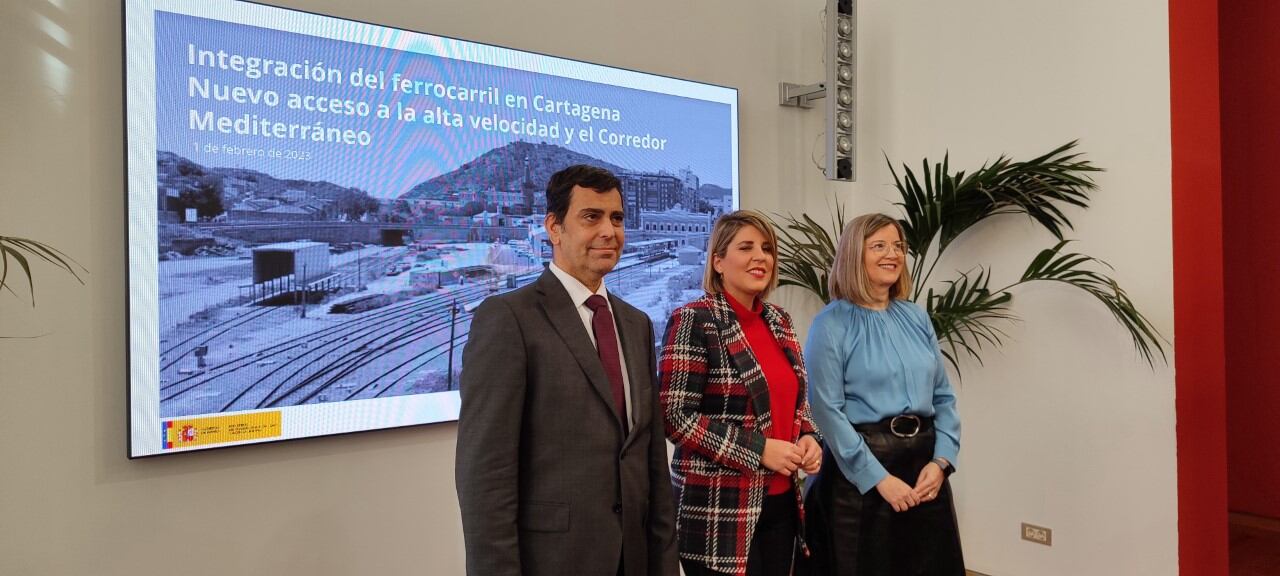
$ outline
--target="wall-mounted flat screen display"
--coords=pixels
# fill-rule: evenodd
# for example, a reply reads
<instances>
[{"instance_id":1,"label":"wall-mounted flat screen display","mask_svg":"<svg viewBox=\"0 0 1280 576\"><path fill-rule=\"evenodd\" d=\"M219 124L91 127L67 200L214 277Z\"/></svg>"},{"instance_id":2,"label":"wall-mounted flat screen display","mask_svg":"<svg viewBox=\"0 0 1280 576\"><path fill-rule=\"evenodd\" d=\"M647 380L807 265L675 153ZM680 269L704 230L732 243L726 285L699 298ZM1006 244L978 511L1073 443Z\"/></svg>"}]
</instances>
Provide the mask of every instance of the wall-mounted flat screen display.
<instances>
[{"instance_id":1,"label":"wall-mounted flat screen display","mask_svg":"<svg viewBox=\"0 0 1280 576\"><path fill-rule=\"evenodd\" d=\"M531 283L550 256L542 224L548 176L569 165L584 163L609 168L623 181L627 248L606 287L648 312L661 328L672 308L697 295L708 232L716 216L738 206L737 90L378 25L233 0L127 0L124 5L128 222L130 457L456 420L462 355L472 312L483 298Z\"/></svg>"}]
</instances>

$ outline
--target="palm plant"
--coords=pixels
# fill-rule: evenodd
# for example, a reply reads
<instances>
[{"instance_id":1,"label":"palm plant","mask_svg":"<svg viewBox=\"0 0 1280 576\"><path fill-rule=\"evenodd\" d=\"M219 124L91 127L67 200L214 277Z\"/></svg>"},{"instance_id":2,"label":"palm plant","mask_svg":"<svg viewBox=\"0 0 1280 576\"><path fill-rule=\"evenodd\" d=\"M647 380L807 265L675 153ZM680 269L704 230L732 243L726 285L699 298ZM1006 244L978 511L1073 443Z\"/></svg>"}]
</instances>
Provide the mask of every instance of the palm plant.
<instances>
[{"instance_id":1,"label":"palm plant","mask_svg":"<svg viewBox=\"0 0 1280 576\"><path fill-rule=\"evenodd\" d=\"M26 278L27 290L30 295L32 306L36 305L34 282L31 270L31 260L36 259L42 260L70 274L83 285L84 281L80 274L87 273L86 269L69 256L48 244L33 240L8 236L0 236L0 288L8 291L15 296L20 296L14 291L9 277L10 269L10 260L14 262Z\"/></svg>"},{"instance_id":2,"label":"palm plant","mask_svg":"<svg viewBox=\"0 0 1280 576\"><path fill-rule=\"evenodd\" d=\"M948 155L940 164L923 160L920 176L904 163L901 176L886 157L902 202L898 202L915 286L911 299L922 304L930 316L946 359L958 370L959 356L966 355L982 363L981 352L985 346L999 347L1007 336L1000 325L1018 319L1011 309L1014 288L1033 282L1060 282L1083 290L1098 300L1128 332L1139 355L1154 368L1157 356L1166 364L1165 341L1108 272L1114 268L1097 258L1065 250L1069 243L1062 231L1074 228L1062 208L1070 207L1089 208L1089 196L1097 187L1090 174L1102 170L1075 152L1076 140L1030 160L1018 163L1003 155L971 173L950 171ZM927 286L945 251L957 238L990 217L1008 214L1025 214L1058 239L1054 246L1041 250L1015 282L997 289L990 288L991 269L980 265L942 282L938 289ZM837 204L829 230L807 215L779 217L779 284L800 286L828 302L827 274L835 255L835 239L846 223L843 207Z\"/></svg>"}]
</instances>

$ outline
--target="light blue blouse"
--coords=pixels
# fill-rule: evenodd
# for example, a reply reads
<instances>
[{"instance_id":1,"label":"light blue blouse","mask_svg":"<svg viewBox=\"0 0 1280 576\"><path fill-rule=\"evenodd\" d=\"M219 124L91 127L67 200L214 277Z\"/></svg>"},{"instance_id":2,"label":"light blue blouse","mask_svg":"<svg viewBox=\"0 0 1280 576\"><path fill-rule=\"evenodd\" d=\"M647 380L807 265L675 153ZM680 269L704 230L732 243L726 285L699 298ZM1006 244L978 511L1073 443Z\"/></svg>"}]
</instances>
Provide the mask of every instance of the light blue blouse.
<instances>
[{"instance_id":1,"label":"light blue blouse","mask_svg":"<svg viewBox=\"0 0 1280 576\"><path fill-rule=\"evenodd\" d=\"M813 417L845 477L865 495L888 474L852 425L875 422L904 413L933 417L936 434L934 457L942 457L957 466L960 430L955 398L931 322L923 309L911 301L893 300L886 310L872 310L840 299L826 306L814 319L805 348L810 401ZM913 485L917 478L901 478Z\"/></svg>"}]
</instances>

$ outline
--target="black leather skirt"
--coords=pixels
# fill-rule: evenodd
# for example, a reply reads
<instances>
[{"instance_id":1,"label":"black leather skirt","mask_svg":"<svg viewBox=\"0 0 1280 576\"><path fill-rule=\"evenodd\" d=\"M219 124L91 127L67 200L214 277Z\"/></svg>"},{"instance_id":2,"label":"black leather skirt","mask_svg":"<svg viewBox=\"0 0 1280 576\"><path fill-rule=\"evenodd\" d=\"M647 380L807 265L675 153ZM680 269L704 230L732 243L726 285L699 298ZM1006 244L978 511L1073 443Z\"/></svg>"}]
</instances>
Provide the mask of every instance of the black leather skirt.
<instances>
[{"instance_id":1,"label":"black leather skirt","mask_svg":"<svg viewBox=\"0 0 1280 576\"><path fill-rule=\"evenodd\" d=\"M945 479L936 499L900 513L894 511L874 488L864 495L844 477L829 450L824 450L824 461L819 475L810 483L806 499L806 538L812 554L807 560L804 572L811 576L964 576L965 572L951 486ZM874 455L889 472L910 485L914 485L922 469L933 457L935 432L930 425L911 438L898 437L881 426L860 432Z\"/></svg>"}]
</instances>

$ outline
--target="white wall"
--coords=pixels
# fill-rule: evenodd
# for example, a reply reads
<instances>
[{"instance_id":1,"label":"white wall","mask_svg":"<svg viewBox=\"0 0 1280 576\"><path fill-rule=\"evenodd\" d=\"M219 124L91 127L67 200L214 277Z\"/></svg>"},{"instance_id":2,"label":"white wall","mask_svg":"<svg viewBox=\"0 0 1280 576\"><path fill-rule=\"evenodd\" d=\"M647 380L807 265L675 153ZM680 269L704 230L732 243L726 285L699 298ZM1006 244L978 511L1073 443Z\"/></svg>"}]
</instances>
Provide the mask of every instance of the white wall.
<instances>
[{"instance_id":1,"label":"white wall","mask_svg":"<svg viewBox=\"0 0 1280 576\"><path fill-rule=\"evenodd\" d=\"M12 0L0 8L0 234L47 239L91 269L86 288L45 269L38 270L39 307L33 310L10 296L0 296L0 335L44 334L41 339L0 341L0 574L155 574L182 566L185 574L461 574L461 541L452 481L454 425L439 425L137 461L126 461L120 4L89 0ZM819 1L622 1L491 2L382 0L366 7L338 0L290 0L283 5L741 88L741 181L748 208L821 212L834 193L857 212L886 209L893 192L879 152L913 162L951 150L954 166L973 165L1004 151L1025 158L1074 137L1097 163L1108 168L1092 211L1075 214L1081 250L1112 262L1117 276L1164 334L1172 334L1166 7L1160 2L1013 0L861 2L859 184L828 185L810 165L822 114L776 106L777 81L810 82L819 78ZM1010 329L1014 342L987 357L987 367L967 366L961 399L966 433L959 487L965 545L971 568L997 576L1021 574L1174 574L1176 567L1172 372L1149 371L1135 359L1124 336L1099 307L1072 292L1046 286L1022 293L1017 307L1026 322ZM1016 220L968 238L955 248L954 268L990 262L999 280L1013 277L1047 237ZM1016 541L1019 520L1053 527L1056 545L1048 549ZM780 298L806 325L816 303L786 291Z\"/></svg>"},{"instance_id":2,"label":"white wall","mask_svg":"<svg viewBox=\"0 0 1280 576\"><path fill-rule=\"evenodd\" d=\"M809 211L820 212L832 194L853 207L851 213L897 210L889 204L897 195L881 152L918 170L923 157L939 160L950 149L952 169L973 169L1003 152L1024 160L1075 138L1089 158L1104 169L1091 210L1067 212L1076 226L1073 249L1109 261L1118 280L1154 324L1171 341L1173 329L1167 3L1154 0L1129 1L979 0L962 2L859 2L859 182L853 186L825 185L809 170L796 175ZM1040 285L1016 292L1014 309L1024 321L1009 327L1010 340L1001 350L984 353L985 367L966 361L959 394L963 428L960 474L955 477L968 568L995 576L1088 574L1167 575L1178 573L1173 369L1163 366L1150 371L1133 350L1127 336L1100 304L1070 288ZM993 287L1015 282L1036 251L1053 245L1052 236L1023 220L1008 218L986 224L959 240L934 273L935 282L982 263L993 268ZM1052 548L1019 541L1021 521L1053 528ZM789 291L783 298L793 313L816 310L816 301ZM792 155L785 160L800 167L809 160Z\"/></svg>"},{"instance_id":3,"label":"white wall","mask_svg":"<svg viewBox=\"0 0 1280 576\"><path fill-rule=\"evenodd\" d=\"M41 238L72 254L92 271L86 288L45 269L38 270L39 306L34 311L9 296L0 296L0 334L50 334L37 340L0 340L0 574L135 575L180 571L188 575L263 574L462 574L462 542L453 484L454 426L450 424L134 461L126 461L124 215L120 5L98 0L11 0L0 3L0 228L0 234ZM483 3L436 0L431 2L314 0L281 3L314 11L743 88L744 172L750 201L772 188L777 150L792 148L773 134L779 117L774 84L800 61L794 47L802 29L799 12L778 2L495 1Z\"/></svg>"}]
</instances>

